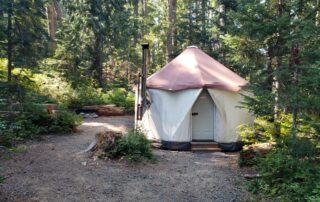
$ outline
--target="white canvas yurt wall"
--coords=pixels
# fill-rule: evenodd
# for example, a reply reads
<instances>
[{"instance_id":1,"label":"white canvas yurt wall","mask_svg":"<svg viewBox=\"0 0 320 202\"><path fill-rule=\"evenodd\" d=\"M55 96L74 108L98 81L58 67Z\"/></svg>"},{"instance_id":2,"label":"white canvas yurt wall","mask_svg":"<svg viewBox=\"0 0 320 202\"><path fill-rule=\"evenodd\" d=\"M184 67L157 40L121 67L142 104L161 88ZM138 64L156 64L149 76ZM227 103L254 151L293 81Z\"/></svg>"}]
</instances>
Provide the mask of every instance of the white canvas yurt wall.
<instances>
[{"instance_id":1,"label":"white canvas yurt wall","mask_svg":"<svg viewBox=\"0 0 320 202\"><path fill-rule=\"evenodd\" d=\"M202 90L203 89L190 89L173 92L156 89L148 89L151 100L151 104L144 115L140 125L146 133L149 139L153 139L170 142L192 142L192 120L191 111L193 106ZM208 89L208 91L215 104L217 109L215 113L214 124L214 141L221 143L234 143L240 140L238 128L239 125L253 122L252 121L252 116L245 108L239 108L243 99L243 98L240 94L216 89Z\"/></svg>"}]
</instances>

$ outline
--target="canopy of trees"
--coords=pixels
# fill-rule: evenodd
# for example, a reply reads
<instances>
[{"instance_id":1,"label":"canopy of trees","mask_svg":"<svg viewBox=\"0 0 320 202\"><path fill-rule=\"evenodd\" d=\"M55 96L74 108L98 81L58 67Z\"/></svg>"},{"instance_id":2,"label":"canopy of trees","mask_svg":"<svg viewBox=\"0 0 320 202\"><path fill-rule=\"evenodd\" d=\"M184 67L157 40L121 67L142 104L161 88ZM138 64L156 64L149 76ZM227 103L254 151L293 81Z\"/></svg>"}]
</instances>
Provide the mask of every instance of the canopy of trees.
<instances>
[{"instance_id":1,"label":"canopy of trees","mask_svg":"<svg viewBox=\"0 0 320 202\"><path fill-rule=\"evenodd\" d=\"M68 89L82 89L83 95L99 98L93 101L82 99L87 103L103 102L103 93L116 88L123 88L128 92L136 82L141 62L141 43L150 43L150 55L149 74L158 70L189 45L195 45L249 81L249 89L254 96L248 97L244 106L254 112L256 117L265 119L274 126L273 135L280 136L286 133L293 137L300 136L318 138L320 130L320 45L320 0L184 0L84 0L80 1L58 0L1 0L0 5L0 76L1 86L10 86L18 84L25 87L26 80L14 73L15 68L32 74L54 72L54 76L67 83ZM17 90L6 90L0 95L11 100L18 97ZM283 127L284 121L286 124L289 132L284 132ZM59 95L56 100L65 99L65 94ZM47 96L55 97L52 92L47 92ZM308 131L302 130L305 125L309 127ZM96 93L92 95L93 89L100 89ZM92 88L83 90L84 85ZM84 103L77 100L77 104Z\"/></svg>"}]
</instances>

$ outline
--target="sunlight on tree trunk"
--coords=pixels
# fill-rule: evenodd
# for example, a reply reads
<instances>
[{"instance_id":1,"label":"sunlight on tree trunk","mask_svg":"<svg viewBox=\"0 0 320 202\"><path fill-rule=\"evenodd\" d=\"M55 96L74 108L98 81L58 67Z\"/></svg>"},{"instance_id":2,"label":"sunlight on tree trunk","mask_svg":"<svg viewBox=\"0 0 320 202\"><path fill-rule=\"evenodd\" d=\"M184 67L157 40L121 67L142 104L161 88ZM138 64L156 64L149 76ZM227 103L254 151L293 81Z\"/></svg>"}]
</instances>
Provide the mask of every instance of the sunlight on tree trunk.
<instances>
[{"instance_id":1,"label":"sunlight on tree trunk","mask_svg":"<svg viewBox=\"0 0 320 202\"><path fill-rule=\"evenodd\" d=\"M174 36L175 31L174 30L174 26L176 18L176 0L168 0L168 24L167 41L167 62L170 62L173 58L173 46L175 39L173 38Z\"/></svg>"},{"instance_id":2,"label":"sunlight on tree trunk","mask_svg":"<svg viewBox=\"0 0 320 202\"><path fill-rule=\"evenodd\" d=\"M13 3L9 1L8 4L8 17L7 34L8 39L7 44L7 61L7 79L9 83L12 79L12 68L13 70L12 63L12 44L12 19L13 7Z\"/></svg>"}]
</instances>

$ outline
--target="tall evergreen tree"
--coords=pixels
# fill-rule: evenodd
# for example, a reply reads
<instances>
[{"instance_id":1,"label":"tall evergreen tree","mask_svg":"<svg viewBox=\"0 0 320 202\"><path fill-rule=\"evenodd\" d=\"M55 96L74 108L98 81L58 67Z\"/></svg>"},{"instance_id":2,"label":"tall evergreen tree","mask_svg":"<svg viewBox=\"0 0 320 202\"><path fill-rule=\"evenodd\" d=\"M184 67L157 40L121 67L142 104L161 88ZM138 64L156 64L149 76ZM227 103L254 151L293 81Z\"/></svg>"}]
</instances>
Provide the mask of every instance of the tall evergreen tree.
<instances>
[{"instance_id":1,"label":"tall evergreen tree","mask_svg":"<svg viewBox=\"0 0 320 202\"><path fill-rule=\"evenodd\" d=\"M256 114L263 114L271 116L277 121L279 113L288 112L293 113L292 132L295 135L298 113L308 112L307 108L317 108L316 104L308 105L305 104L319 99L316 92L309 86L315 86L318 84L320 52L317 45L320 41L319 34L319 27L316 26L316 2L308 1L301 3L301 1L288 1L284 0L264 1L253 0L249 1L243 1L239 0L236 12L231 12L230 16L234 21L233 28L230 28L232 34L225 37L225 41L226 45L233 47L233 51L228 54L228 58L246 74L250 80L255 96L251 101L249 105Z\"/></svg>"},{"instance_id":2,"label":"tall evergreen tree","mask_svg":"<svg viewBox=\"0 0 320 202\"><path fill-rule=\"evenodd\" d=\"M58 42L57 58L61 59L59 65L64 71L68 77L75 81L79 81L79 78L93 79L96 81L97 85L103 88L107 86L103 77L104 73L103 69L106 62L116 55L117 51L121 49L125 50L129 42L129 33L128 29L130 28L129 21L129 13L125 5L126 1L99 0L74 2L66 1L62 1L62 5L64 9L65 14L59 34L58 38L59 44Z\"/></svg>"},{"instance_id":3,"label":"tall evergreen tree","mask_svg":"<svg viewBox=\"0 0 320 202\"><path fill-rule=\"evenodd\" d=\"M1 20L0 39L0 57L7 59L8 77L8 81L11 81L12 77L12 71L14 67L25 67L27 66L32 67L36 66L39 60L46 55L47 49L47 33L46 29L45 2L42 0L29 1L19 0L2 0L0 3L0 16Z\"/></svg>"}]
</instances>

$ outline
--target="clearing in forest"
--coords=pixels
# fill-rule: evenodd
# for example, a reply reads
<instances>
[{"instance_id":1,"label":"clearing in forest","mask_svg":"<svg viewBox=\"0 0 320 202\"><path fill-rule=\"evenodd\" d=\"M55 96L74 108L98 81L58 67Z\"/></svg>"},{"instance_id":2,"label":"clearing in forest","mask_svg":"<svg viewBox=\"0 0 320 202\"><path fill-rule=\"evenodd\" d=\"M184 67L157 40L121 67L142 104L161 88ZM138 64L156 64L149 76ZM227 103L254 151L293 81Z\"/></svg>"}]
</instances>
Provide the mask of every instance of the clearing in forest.
<instances>
[{"instance_id":1,"label":"clearing in forest","mask_svg":"<svg viewBox=\"0 0 320 202\"><path fill-rule=\"evenodd\" d=\"M220 153L198 153L157 150L153 150L158 163L130 163L122 161L108 161L100 159L90 158L88 154L78 153L85 149L92 141L97 132L107 129L125 131L133 126L133 117L129 116L123 117L105 117L85 119L78 132L70 135L52 136L45 136L41 141L32 141L25 143L26 151L12 155L10 160L1 159L0 163L3 167L3 174L6 178L0 189L0 201L55 201L59 202L68 201L202 201L247 201L250 196L243 187L237 165L238 154L234 153L224 155Z\"/></svg>"}]
</instances>

